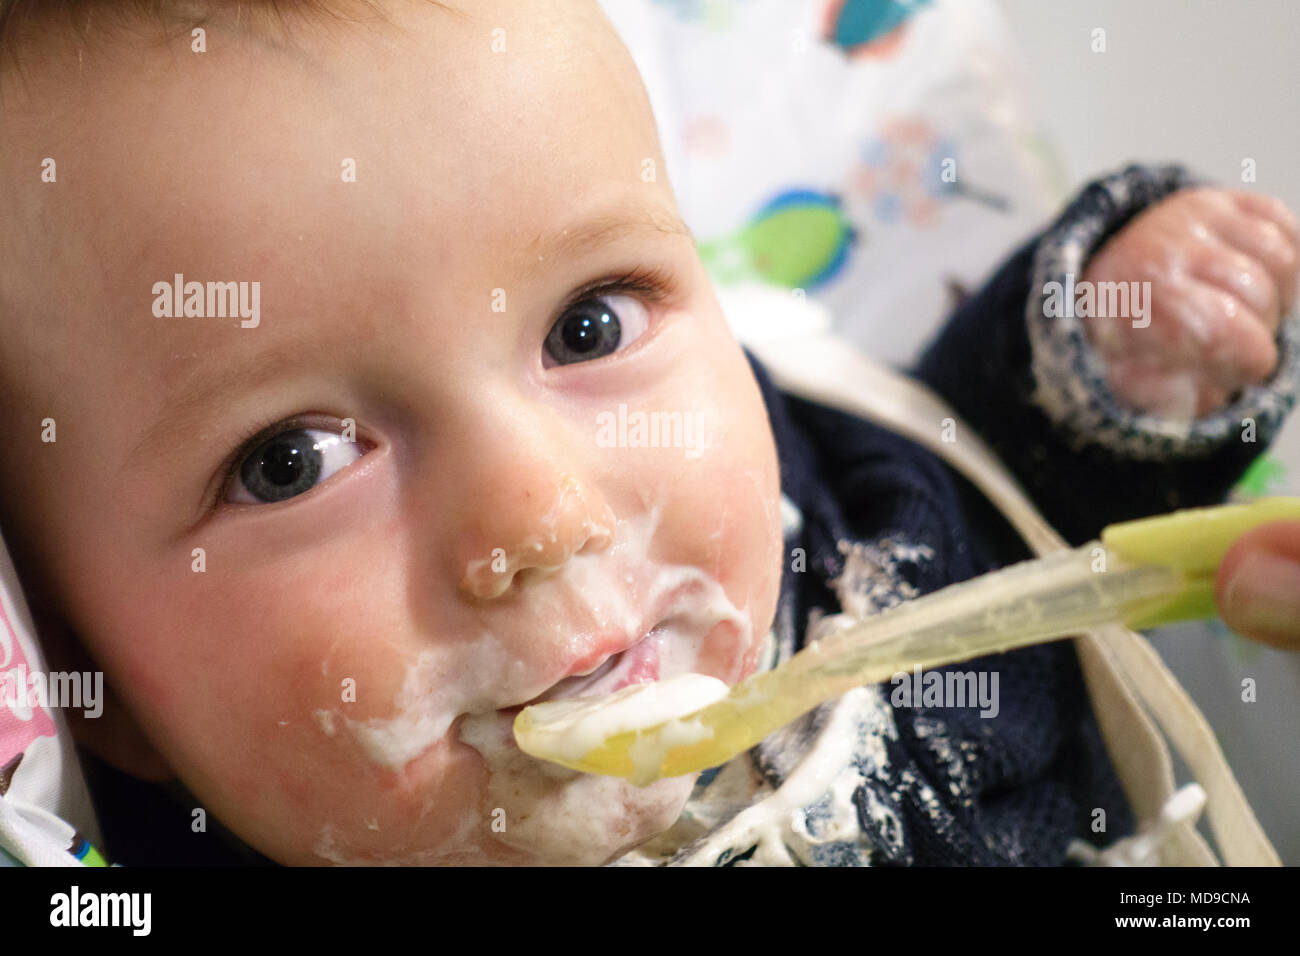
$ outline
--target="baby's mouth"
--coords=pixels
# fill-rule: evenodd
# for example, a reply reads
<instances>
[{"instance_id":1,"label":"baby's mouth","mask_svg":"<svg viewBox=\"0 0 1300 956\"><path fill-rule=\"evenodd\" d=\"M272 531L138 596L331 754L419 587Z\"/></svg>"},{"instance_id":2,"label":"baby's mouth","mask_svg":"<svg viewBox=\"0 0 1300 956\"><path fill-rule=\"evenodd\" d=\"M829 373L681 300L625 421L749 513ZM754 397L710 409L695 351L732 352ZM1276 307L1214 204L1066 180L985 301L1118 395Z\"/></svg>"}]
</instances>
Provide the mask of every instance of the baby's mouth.
<instances>
[{"instance_id":1,"label":"baby's mouth","mask_svg":"<svg viewBox=\"0 0 1300 956\"><path fill-rule=\"evenodd\" d=\"M516 708L507 709L512 711L538 703L559 699L594 696L610 693L632 684L658 680L660 675L660 640L665 625L661 621L634 644L608 657L589 672L573 676L560 681L537 697Z\"/></svg>"},{"instance_id":2,"label":"baby's mouth","mask_svg":"<svg viewBox=\"0 0 1300 956\"><path fill-rule=\"evenodd\" d=\"M738 661L749 645L747 620L731 605L717 583L690 569L661 590L647 619L658 621L637 640L616 650L629 633L594 635L589 649L614 650L603 658L586 657L570 663L568 675L531 699L497 709L496 713L513 719L523 708L546 701L607 695L633 684L659 681L696 670L732 683L739 678L739 664L726 665L729 647ZM701 657L707 642L714 641L710 660ZM721 625L725 628L720 634L714 630ZM588 668L578 673L576 667Z\"/></svg>"}]
</instances>

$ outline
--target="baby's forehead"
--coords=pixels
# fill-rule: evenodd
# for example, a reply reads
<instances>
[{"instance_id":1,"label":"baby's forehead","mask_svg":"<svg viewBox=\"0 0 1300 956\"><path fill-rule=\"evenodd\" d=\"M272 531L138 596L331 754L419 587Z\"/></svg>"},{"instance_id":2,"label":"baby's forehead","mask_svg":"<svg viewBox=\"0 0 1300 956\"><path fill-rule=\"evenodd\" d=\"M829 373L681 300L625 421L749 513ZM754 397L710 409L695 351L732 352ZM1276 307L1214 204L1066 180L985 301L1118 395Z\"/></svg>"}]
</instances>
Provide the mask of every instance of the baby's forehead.
<instances>
[{"instance_id":1,"label":"baby's forehead","mask_svg":"<svg viewBox=\"0 0 1300 956\"><path fill-rule=\"evenodd\" d=\"M354 220L424 211L427 229L469 209L478 213L454 224L459 231L504 209L522 223L522 202L561 198L555 210L602 183L638 181L650 191L665 177L646 177L647 161L660 157L654 122L633 64L594 3L547 4L546 16L526 17L529 6L504 3L478 5L475 17L414 17L426 4L400 4L387 11L396 22L384 27L349 25L325 36L305 35L294 40L308 59L280 56L232 37L195 55L183 41L166 50L142 41L82 61L71 47L63 58L31 62L25 78L5 72L6 96L0 104L0 207L35 226L62 207L79 215L66 224L78 233L92 227L105 236L100 252L138 254L125 243L128 231L147 255L150 241L169 246L174 231L213 232L231 220L249 242L279 225L307 227L314 208L339 207ZM22 244L31 251L55 231L38 229ZM493 44L498 22L512 27L499 49Z\"/></svg>"},{"instance_id":2,"label":"baby's forehead","mask_svg":"<svg viewBox=\"0 0 1300 956\"><path fill-rule=\"evenodd\" d=\"M180 271L219 279L327 238L333 250L370 242L377 234L412 248L433 243L451 265L478 241L513 231L519 241L564 218L576 197L600 188L629 185L671 207L666 178L644 182L645 159L659 159L656 132L635 69L594 4L548 4L546 15L528 17L525 4L479 4L474 17L416 17L409 3L385 9L396 22L385 32L359 26L298 40L329 66L328 76L246 44L210 46L205 54L143 46L139 56L36 62L0 115L6 133L0 152L0 263L0 295L42 303L63 288L96 299L139 288L138 265L153 280ZM493 49L493 23L508 24L504 50ZM596 56L593 37L611 46Z\"/></svg>"}]
</instances>

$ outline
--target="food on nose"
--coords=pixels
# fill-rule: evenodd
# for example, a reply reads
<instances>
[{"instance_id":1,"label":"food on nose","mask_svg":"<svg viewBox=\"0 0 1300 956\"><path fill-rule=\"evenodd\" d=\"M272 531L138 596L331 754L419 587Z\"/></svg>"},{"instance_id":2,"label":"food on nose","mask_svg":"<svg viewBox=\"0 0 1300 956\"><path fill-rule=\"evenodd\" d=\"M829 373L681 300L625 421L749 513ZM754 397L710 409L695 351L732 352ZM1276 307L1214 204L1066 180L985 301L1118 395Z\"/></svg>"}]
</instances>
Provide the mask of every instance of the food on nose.
<instances>
[{"instance_id":1,"label":"food on nose","mask_svg":"<svg viewBox=\"0 0 1300 956\"><path fill-rule=\"evenodd\" d=\"M547 574L558 571L572 555L588 548L605 548L612 539L612 532L603 525L583 523L569 539L578 543L570 544L560 541L556 534L551 534L548 541L533 539L510 551L504 548L493 548L489 557L474 559L468 562L462 587L477 598L498 598L509 589L517 574L528 569Z\"/></svg>"},{"instance_id":2,"label":"food on nose","mask_svg":"<svg viewBox=\"0 0 1300 956\"><path fill-rule=\"evenodd\" d=\"M603 500L590 501L591 496L574 476L566 474L561 480L555 497L547 511L530 519L524 515L524 527L500 535L508 543L488 549L487 555L471 558L467 563L461 588L476 598L496 598L507 592L519 572L530 570L546 574L558 571L573 555L608 548L614 540L613 530L616 520Z\"/></svg>"}]
</instances>

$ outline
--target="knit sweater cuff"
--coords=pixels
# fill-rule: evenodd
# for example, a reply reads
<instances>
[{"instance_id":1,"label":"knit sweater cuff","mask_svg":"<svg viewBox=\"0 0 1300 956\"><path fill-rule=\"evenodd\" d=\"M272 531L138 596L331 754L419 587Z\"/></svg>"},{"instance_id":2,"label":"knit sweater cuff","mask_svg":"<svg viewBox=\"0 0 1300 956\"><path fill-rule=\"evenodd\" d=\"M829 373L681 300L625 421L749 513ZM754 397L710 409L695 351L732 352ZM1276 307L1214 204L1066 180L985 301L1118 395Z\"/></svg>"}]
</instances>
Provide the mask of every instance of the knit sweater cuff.
<instances>
[{"instance_id":1,"label":"knit sweater cuff","mask_svg":"<svg viewBox=\"0 0 1300 956\"><path fill-rule=\"evenodd\" d=\"M1240 441L1244 428L1253 420L1255 440L1267 447L1296 401L1300 372L1300 311L1294 311L1278 332L1278 367L1267 382L1246 387L1228 406L1194 420L1182 421L1130 409L1118 401L1108 387L1105 361L1087 339L1083 323L1072 308L1048 309L1050 283L1058 283L1056 294L1080 280L1092 254L1136 215L1177 190L1200 184L1179 166L1156 167L1135 165L1088 185L1044 235L1035 256L1026 320L1032 355L1033 399L1075 449L1093 443L1120 457L1135 460L1162 461L1209 456L1230 441Z\"/></svg>"}]
</instances>

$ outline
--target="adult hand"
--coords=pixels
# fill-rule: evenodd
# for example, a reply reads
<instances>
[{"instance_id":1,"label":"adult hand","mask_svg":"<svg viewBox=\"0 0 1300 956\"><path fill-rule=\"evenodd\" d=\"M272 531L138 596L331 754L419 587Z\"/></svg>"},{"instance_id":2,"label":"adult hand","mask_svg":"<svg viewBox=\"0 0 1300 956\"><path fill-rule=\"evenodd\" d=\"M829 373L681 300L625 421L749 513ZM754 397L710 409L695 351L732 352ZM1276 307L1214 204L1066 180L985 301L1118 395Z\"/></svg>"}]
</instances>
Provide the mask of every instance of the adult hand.
<instances>
[{"instance_id":1,"label":"adult hand","mask_svg":"<svg viewBox=\"0 0 1300 956\"><path fill-rule=\"evenodd\" d=\"M1216 582L1216 598L1221 618L1234 632L1263 643L1290 650L1300 650L1300 521L1279 521L1253 529L1234 543L1220 564Z\"/></svg>"}]
</instances>

